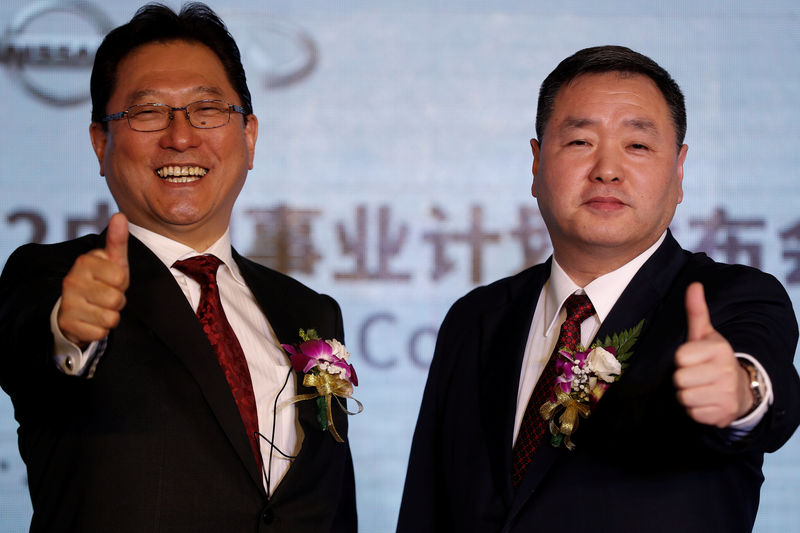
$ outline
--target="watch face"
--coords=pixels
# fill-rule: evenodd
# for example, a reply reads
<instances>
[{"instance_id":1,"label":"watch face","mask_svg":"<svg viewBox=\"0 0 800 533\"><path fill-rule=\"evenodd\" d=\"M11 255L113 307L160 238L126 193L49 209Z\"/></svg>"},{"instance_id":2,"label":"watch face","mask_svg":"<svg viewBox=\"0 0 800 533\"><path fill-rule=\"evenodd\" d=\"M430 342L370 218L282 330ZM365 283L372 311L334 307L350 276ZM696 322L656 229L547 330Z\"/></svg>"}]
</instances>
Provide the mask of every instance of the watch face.
<instances>
[{"instance_id":1,"label":"watch face","mask_svg":"<svg viewBox=\"0 0 800 533\"><path fill-rule=\"evenodd\" d=\"M748 415L754 411L761 403L763 398L763 387L758 369L751 361L743 358L738 358L738 362L747 373L750 381L749 384L753 398L753 404L740 418Z\"/></svg>"}]
</instances>

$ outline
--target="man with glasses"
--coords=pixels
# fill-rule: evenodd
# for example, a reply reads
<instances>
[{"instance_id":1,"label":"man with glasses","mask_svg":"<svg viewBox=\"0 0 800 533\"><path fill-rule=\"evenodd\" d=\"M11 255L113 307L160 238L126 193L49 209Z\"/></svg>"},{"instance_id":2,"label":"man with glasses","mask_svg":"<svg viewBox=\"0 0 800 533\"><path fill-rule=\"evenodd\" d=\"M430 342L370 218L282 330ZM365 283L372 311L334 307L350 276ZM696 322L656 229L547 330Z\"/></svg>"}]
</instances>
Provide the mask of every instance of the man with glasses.
<instances>
[{"instance_id":1,"label":"man with glasses","mask_svg":"<svg viewBox=\"0 0 800 533\"><path fill-rule=\"evenodd\" d=\"M344 413L333 410L335 428L345 443L320 430L315 401L288 403L296 395L311 392L292 370L280 344L297 342L299 328L315 328L322 338L344 340L340 309L332 298L313 292L296 281L243 258L231 247L228 227L234 203L253 164L258 127L237 46L219 18L203 4L188 4L179 14L154 3L141 8L130 22L110 32L97 51L91 82L92 105L91 142L118 209L105 232L54 245L24 245L9 258L0 281L0 333L5 342L0 373L0 385L11 395L19 425L19 447L27 468L34 513L30 531L356 532L356 518L353 471Z\"/></svg>"}]
</instances>

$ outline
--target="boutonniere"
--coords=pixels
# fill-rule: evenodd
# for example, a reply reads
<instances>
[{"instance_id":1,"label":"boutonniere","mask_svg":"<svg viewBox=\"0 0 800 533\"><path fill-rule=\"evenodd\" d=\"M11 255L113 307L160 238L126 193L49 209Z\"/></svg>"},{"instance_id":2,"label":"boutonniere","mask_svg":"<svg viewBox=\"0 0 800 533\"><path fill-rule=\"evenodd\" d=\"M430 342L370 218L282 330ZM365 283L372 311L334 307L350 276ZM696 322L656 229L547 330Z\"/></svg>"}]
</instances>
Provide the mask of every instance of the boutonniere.
<instances>
[{"instance_id":1,"label":"boutonniere","mask_svg":"<svg viewBox=\"0 0 800 533\"><path fill-rule=\"evenodd\" d=\"M295 371L304 374L302 385L316 388L316 393L298 395L291 399L291 403L315 398L317 406L317 417L321 429L330 431L336 441L343 442L334 425L332 414L332 402L336 401L340 409L348 415L355 415L363 410L362 404L352 396L354 386L359 384L354 368L349 362L350 355L345 346L336 339L322 340L314 329L305 330L300 329L299 334L302 342L296 345L282 344L287 353ZM358 405L358 411L349 412L341 399L351 398Z\"/></svg>"},{"instance_id":2,"label":"boutonniere","mask_svg":"<svg viewBox=\"0 0 800 533\"><path fill-rule=\"evenodd\" d=\"M540 407L540 412L543 418L548 421L551 434L551 443L555 448L563 443L568 450L576 448L570 437L578 426L579 417L587 418L608 387L620 378L622 372L627 366L627 361L633 354L633 348L645 321L641 320L635 327L606 338L603 342L595 342L586 350L579 344L574 351L564 348L558 350L556 365L557 378L552 398Z\"/></svg>"}]
</instances>

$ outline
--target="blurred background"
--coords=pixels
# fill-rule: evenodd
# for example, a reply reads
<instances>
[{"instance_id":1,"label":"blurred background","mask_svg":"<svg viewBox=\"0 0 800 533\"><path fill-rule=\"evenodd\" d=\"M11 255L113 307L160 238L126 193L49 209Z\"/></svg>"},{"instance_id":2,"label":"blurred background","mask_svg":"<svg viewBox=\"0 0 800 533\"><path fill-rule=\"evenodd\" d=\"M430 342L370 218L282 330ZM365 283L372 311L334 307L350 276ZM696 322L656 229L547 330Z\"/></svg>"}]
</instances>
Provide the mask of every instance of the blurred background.
<instances>
[{"instance_id":1,"label":"blurred background","mask_svg":"<svg viewBox=\"0 0 800 533\"><path fill-rule=\"evenodd\" d=\"M382 0L280 2L272 0L209 0L239 42L260 127L255 164L232 218L232 238L237 251L336 297L344 311L347 344L361 380L355 394L366 409L351 420L350 436L355 460L361 533L394 532L410 442L438 326L450 304L473 287L512 274L549 256L549 240L530 191L531 149L539 84L561 59L586 46L624 44L653 58L673 75L686 95L688 118L685 196L671 228L684 247L706 252L718 260L755 265L781 279L800 310L800 108L800 5L794 0L763 1L583 2ZM0 13L0 267L15 248L27 242L54 242L102 229L115 208L89 144L88 80L94 51L107 30L130 19L141 2L3 0ZM800 437L795 436L781 451L767 457L757 529L758 533L800 531ZM26 532L30 514L25 472L16 447L16 423L9 398L0 392L0 532Z\"/></svg>"}]
</instances>

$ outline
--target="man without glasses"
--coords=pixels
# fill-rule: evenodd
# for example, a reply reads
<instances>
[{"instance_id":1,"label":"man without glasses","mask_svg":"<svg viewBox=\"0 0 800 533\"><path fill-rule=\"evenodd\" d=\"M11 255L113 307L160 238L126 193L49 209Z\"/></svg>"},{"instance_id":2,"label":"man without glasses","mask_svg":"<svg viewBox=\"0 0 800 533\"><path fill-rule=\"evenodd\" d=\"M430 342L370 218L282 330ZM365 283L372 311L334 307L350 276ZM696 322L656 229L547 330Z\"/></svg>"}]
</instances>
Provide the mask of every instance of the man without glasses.
<instances>
[{"instance_id":1,"label":"man without glasses","mask_svg":"<svg viewBox=\"0 0 800 533\"><path fill-rule=\"evenodd\" d=\"M625 47L604 46L581 50L558 65L542 84L533 141L533 192L553 244L553 256L543 264L474 291L455 303L442 323L414 436L397 531L401 533L488 532L744 532L752 530L758 504L763 453L778 450L800 423L800 382L792 363L798 332L791 304L779 281L753 268L722 264L682 249L667 229L682 198L686 121L683 95L668 73L650 59Z\"/></svg>"}]
</instances>

